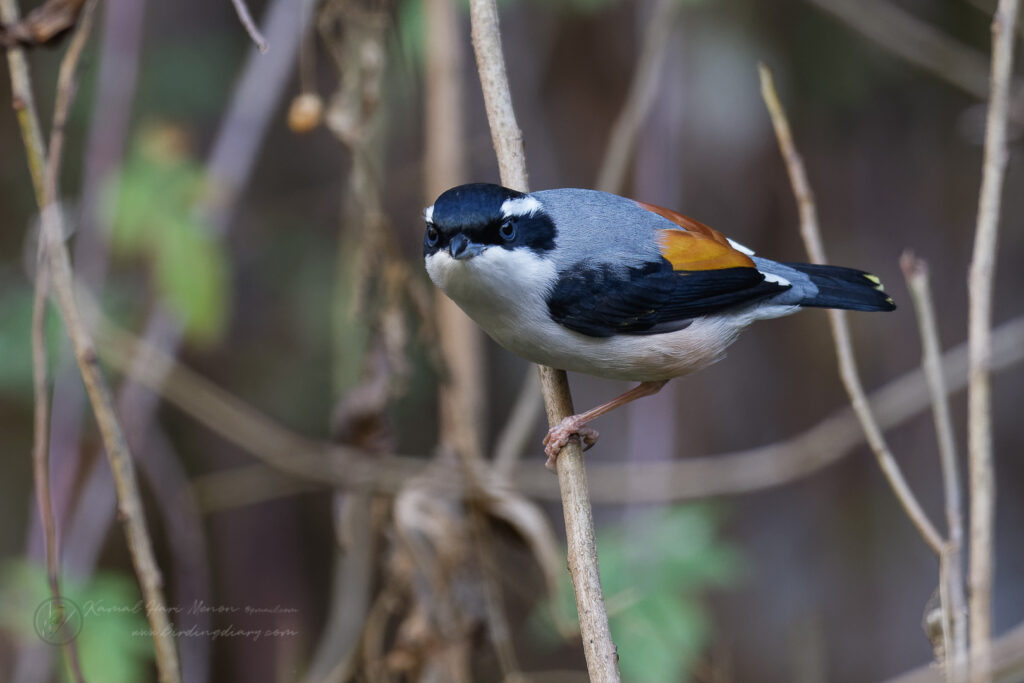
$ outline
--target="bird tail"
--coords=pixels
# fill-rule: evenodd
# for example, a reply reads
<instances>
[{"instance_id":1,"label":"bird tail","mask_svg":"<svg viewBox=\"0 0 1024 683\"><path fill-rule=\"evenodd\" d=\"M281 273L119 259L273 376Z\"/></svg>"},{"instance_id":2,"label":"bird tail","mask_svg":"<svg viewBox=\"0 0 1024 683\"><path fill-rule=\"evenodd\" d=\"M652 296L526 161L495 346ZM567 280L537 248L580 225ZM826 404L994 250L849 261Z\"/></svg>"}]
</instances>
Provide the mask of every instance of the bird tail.
<instances>
[{"instance_id":1,"label":"bird tail","mask_svg":"<svg viewBox=\"0 0 1024 683\"><path fill-rule=\"evenodd\" d=\"M893 311L896 307L892 299L884 290L882 284L877 276L859 270L837 266L796 263L782 264L807 275L817 291L813 294L809 293L797 303L801 306L835 308L862 311Z\"/></svg>"}]
</instances>

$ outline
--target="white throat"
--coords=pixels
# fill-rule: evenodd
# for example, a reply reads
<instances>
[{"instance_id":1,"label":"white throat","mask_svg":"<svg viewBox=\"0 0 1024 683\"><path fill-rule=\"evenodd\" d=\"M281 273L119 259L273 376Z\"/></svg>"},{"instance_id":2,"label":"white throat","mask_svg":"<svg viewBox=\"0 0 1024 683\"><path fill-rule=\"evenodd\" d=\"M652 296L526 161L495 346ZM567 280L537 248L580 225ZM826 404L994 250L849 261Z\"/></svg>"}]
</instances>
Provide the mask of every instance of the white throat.
<instances>
[{"instance_id":1,"label":"white throat","mask_svg":"<svg viewBox=\"0 0 1024 683\"><path fill-rule=\"evenodd\" d=\"M433 282L498 342L509 347L517 346L515 340L524 332L549 319L546 300L556 278L556 267L550 260L542 258L527 248L507 249L492 245L472 258L459 260L452 258L447 251L439 251L425 258L426 269Z\"/></svg>"}]
</instances>

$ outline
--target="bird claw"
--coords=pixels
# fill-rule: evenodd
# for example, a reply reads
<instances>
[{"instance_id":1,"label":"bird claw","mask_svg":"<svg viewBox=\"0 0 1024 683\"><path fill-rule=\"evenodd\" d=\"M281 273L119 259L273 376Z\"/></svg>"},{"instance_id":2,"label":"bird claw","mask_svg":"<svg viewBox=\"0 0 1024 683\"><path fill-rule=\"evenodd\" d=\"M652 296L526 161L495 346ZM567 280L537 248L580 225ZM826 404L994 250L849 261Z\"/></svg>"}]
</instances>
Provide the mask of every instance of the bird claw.
<instances>
[{"instance_id":1,"label":"bird claw","mask_svg":"<svg viewBox=\"0 0 1024 683\"><path fill-rule=\"evenodd\" d=\"M555 470L557 457L572 436L576 435L580 437L583 452L595 445L599 435L597 431L586 426L586 424L577 414L564 419L557 425L549 430L543 441L547 458L545 465L549 470Z\"/></svg>"}]
</instances>

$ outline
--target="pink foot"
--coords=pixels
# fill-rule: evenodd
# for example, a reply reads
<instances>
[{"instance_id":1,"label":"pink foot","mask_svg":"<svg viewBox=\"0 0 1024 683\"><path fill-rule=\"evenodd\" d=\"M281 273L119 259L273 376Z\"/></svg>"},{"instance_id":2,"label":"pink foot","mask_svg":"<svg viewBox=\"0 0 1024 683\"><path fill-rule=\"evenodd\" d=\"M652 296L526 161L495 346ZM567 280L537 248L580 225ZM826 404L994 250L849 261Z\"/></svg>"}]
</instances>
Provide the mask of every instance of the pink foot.
<instances>
[{"instance_id":1,"label":"pink foot","mask_svg":"<svg viewBox=\"0 0 1024 683\"><path fill-rule=\"evenodd\" d=\"M579 415L573 415L564 419L557 425L549 430L543 441L547 458L545 465L549 469L554 470L556 461L559 453L573 435L578 435L581 439L584 452L592 447L597 441L599 434L596 430L589 428Z\"/></svg>"}]
</instances>

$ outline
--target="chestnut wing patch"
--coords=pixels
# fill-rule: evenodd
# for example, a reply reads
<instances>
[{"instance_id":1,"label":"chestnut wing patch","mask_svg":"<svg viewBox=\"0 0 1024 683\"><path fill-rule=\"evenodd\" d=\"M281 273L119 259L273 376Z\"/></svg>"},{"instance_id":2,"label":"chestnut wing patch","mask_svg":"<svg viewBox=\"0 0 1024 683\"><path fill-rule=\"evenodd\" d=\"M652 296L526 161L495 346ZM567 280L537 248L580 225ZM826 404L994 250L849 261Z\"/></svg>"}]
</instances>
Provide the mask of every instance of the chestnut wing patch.
<instances>
[{"instance_id":1,"label":"chestnut wing patch","mask_svg":"<svg viewBox=\"0 0 1024 683\"><path fill-rule=\"evenodd\" d=\"M617 334L654 334L681 329L693 318L718 312L783 292L788 286L765 281L763 275L752 267L720 267L710 270L678 271L667 258L638 267L625 270L585 263L578 264L562 272L547 300L550 314L555 321L579 333L594 337L607 337Z\"/></svg>"},{"instance_id":2,"label":"chestnut wing patch","mask_svg":"<svg viewBox=\"0 0 1024 683\"><path fill-rule=\"evenodd\" d=\"M755 264L748 255L734 248L725 236L704 224L675 211L643 202L636 201L641 207L670 221L679 226L682 230L667 229L657 230L661 254L678 271L710 270L739 267L756 268Z\"/></svg>"}]
</instances>

